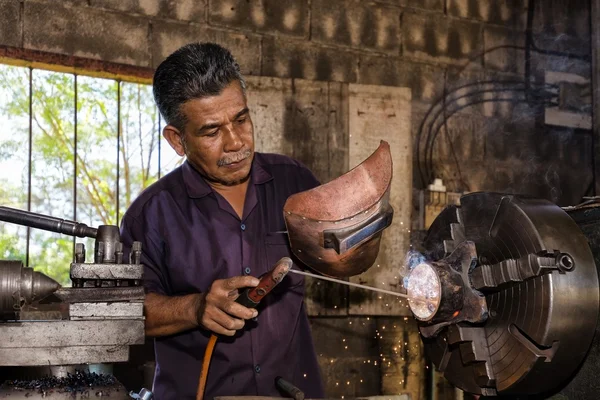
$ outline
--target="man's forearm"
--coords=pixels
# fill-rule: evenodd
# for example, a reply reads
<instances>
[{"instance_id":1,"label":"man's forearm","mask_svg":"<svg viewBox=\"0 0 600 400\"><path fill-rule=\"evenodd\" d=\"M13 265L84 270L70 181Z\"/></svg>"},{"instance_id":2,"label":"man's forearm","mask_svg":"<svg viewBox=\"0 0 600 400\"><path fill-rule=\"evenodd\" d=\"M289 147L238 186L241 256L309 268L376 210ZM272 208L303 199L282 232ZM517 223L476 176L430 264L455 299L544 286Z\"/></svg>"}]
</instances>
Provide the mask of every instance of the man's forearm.
<instances>
[{"instance_id":1,"label":"man's forearm","mask_svg":"<svg viewBox=\"0 0 600 400\"><path fill-rule=\"evenodd\" d=\"M147 336L166 336L178 333L198 327L197 314L199 306L203 296L202 294L194 294L183 296L170 297L154 293L147 293L144 304L144 311L146 319L145 330Z\"/></svg>"}]
</instances>

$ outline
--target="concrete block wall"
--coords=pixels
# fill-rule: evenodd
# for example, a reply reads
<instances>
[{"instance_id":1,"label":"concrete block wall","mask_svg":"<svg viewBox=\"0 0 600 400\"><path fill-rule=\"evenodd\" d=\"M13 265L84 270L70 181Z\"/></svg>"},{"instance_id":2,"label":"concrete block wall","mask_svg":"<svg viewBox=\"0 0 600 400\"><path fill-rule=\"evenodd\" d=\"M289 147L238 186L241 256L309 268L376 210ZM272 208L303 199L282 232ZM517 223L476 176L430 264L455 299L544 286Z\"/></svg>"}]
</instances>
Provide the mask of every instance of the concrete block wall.
<instances>
[{"instance_id":1,"label":"concrete block wall","mask_svg":"<svg viewBox=\"0 0 600 400\"><path fill-rule=\"evenodd\" d=\"M294 78L328 82L328 93L343 91L348 83L405 87L412 89L412 145L418 146L420 127L429 108L438 102L442 94L465 84L474 89L488 80L522 81L525 70L525 50L498 46L524 46L528 9L536 11L532 27L535 45L547 52L531 52L531 79L542 83L545 70L575 73L590 78L590 64L585 60L562 56L555 52L569 52L581 58L589 54L589 13L586 0L239 0L0 0L0 46L43 51L154 69L170 52L191 41L216 41L232 50L245 74L285 79L294 92ZM465 107L442 124L433 151L433 175L443 178L449 191L482 190L519 192L544 197L566 205L579 201L591 176L591 135L573 129L543 126L543 109L534 105L487 101ZM338 315L312 319L330 396L356 396L406 393L413 399L424 398L423 363L418 340L412 358L398 355L391 345L401 339L416 334L414 325L390 332L391 343L366 342L356 346L357 354L348 355L338 348L346 337L330 334L337 329L344 335L351 321L364 327L352 333L370 338L383 330L378 327L393 324L389 317L340 317L328 286L321 300L322 315ZM310 145L298 145L295 155L317 169L321 179L328 180L337 174L315 162ZM415 157L413 184L418 189L429 182L421 180ZM345 158L348 142L342 141L333 160ZM365 370L364 361L379 355L378 366ZM476 100L489 100L489 93L475 95ZM304 99L317 107L326 100ZM382 363L383 357L395 361L390 366ZM458 99L456 105L466 105L466 99ZM309 127L325 125L313 120ZM468 93L466 89L459 89L457 95ZM363 379L364 386L354 381ZM318 99L318 91L310 95Z\"/></svg>"},{"instance_id":2,"label":"concrete block wall","mask_svg":"<svg viewBox=\"0 0 600 400\"><path fill-rule=\"evenodd\" d=\"M175 2L164 0L0 0L0 45L45 51L153 68L179 46L192 41L218 41L232 50L246 74L251 75L377 85L411 87L413 102L413 134L417 132L425 112L442 94L444 85L449 90L461 83L472 83L486 79L522 79L525 68L525 50L498 46L524 46L529 2L535 13L532 24L535 46L544 50L568 52L583 57L589 54L589 13L585 0L371 0L186 0ZM457 156L441 150L434 152L434 175L444 178L451 190L510 190L533 188L528 194L543 196L562 203L576 202L584 193L568 183L572 171L584 171L584 180L590 180L590 156L575 161L563 156L553 161L561 171L560 184L553 193L525 175L514 172L514 165L523 163L509 151L507 157L460 158L462 180L458 177ZM485 145L479 153L496 144L510 128L489 119L512 120L515 135L529 137L534 145L521 152L531 154L524 167L537 173L548 169L547 160L538 145L540 141L548 141L548 151L561 155L575 148L581 151L589 144L589 135L582 137L571 130L558 129L559 142L541 132L545 127L523 133L518 127L523 120L539 116L544 110L538 109L524 115L515 115L509 103L486 102L483 106L466 108L461 113L474 119L465 126L484 126L484 134L465 128L455 133L461 142L479 140ZM541 81L545 70L566 71L589 77L589 62L533 51L530 57L533 80ZM438 147L456 147L447 134L439 134ZM425 185L415 168L415 188ZM499 171L504 171L497 180L487 177Z\"/></svg>"}]
</instances>

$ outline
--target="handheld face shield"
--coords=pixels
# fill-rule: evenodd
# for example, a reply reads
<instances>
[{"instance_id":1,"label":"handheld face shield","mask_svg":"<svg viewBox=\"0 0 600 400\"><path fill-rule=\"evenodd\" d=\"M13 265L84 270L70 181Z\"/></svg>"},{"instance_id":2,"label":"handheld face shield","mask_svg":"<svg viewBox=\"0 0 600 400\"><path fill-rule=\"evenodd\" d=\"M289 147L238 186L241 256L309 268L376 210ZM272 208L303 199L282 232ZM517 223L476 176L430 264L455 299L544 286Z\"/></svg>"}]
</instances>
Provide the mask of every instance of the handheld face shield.
<instances>
[{"instance_id":1,"label":"handheld face shield","mask_svg":"<svg viewBox=\"0 0 600 400\"><path fill-rule=\"evenodd\" d=\"M388 142L382 141L378 149L364 161L353 169L328 183L304 192L297 193L289 197L284 206L284 216L292 251L299 260L314 270L328 276L337 277L347 277L357 275L367 270L375 263L379 250L382 231L392 223L393 210L389 203L389 194L392 175L392 161Z\"/></svg>"}]
</instances>

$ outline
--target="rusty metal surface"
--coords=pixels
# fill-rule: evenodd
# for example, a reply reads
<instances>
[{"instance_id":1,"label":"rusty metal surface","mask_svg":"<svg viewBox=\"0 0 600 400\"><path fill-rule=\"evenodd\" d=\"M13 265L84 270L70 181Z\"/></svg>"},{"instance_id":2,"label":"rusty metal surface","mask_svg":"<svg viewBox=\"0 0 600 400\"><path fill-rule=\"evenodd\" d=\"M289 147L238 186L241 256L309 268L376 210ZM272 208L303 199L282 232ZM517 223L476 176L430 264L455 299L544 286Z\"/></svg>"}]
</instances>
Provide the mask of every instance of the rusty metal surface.
<instances>
[{"instance_id":1,"label":"rusty metal surface","mask_svg":"<svg viewBox=\"0 0 600 400\"><path fill-rule=\"evenodd\" d=\"M125 345L95 346L43 347L0 348L0 366L17 366L21 367L45 365L68 365L94 363L103 363L124 362L128 361L129 355L129 346Z\"/></svg>"},{"instance_id":2,"label":"rusty metal surface","mask_svg":"<svg viewBox=\"0 0 600 400\"><path fill-rule=\"evenodd\" d=\"M66 303L89 302L106 302L121 301L144 300L144 287L105 287L103 288L65 288L57 290L54 294L57 298Z\"/></svg>"},{"instance_id":3,"label":"rusty metal surface","mask_svg":"<svg viewBox=\"0 0 600 400\"><path fill-rule=\"evenodd\" d=\"M84 319L90 320L93 319L124 319L139 318L143 317L143 302L140 301L136 302L112 302L108 303L104 302L94 303L75 303L69 305L69 314L71 320Z\"/></svg>"},{"instance_id":4,"label":"rusty metal surface","mask_svg":"<svg viewBox=\"0 0 600 400\"><path fill-rule=\"evenodd\" d=\"M143 272L143 265L139 264L120 264L104 263L100 264L84 263L71 263L71 279L106 280L141 280Z\"/></svg>"},{"instance_id":5,"label":"rusty metal surface","mask_svg":"<svg viewBox=\"0 0 600 400\"><path fill-rule=\"evenodd\" d=\"M18 48L6 46L0 46L0 59L10 64L25 65L40 64L53 67L52 69L58 69L57 66L62 70L68 69L70 72L85 75L100 76L106 78L119 79L125 81L144 83L146 84L151 83L154 72L154 69L91 59L29 49Z\"/></svg>"},{"instance_id":6,"label":"rusty metal surface","mask_svg":"<svg viewBox=\"0 0 600 400\"><path fill-rule=\"evenodd\" d=\"M328 245L327 232L340 232L345 229L352 229L368 231L373 224L382 224L381 219L389 210L389 187L392 175L392 163L388 144L382 141L378 149L359 166L328 183L307 191L290 196L284 206L284 215L292 252L306 265L316 271L328 276L347 277L362 273L373 265L379 251L381 231L374 230L354 246L342 250Z\"/></svg>"},{"instance_id":7,"label":"rusty metal surface","mask_svg":"<svg viewBox=\"0 0 600 400\"><path fill-rule=\"evenodd\" d=\"M370 209L375 204L381 201L388 190L392 179L392 161L389 144L382 140L380 145L372 155L350 171L331 181L310 190L295 194L289 197L284 206L284 212L315 221L330 222L336 222L352 218ZM356 218L354 224L362 219Z\"/></svg>"},{"instance_id":8,"label":"rusty metal surface","mask_svg":"<svg viewBox=\"0 0 600 400\"><path fill-rule=\"evenodd\" d=\"M478 260L474 242L466 241L458 245L456 249L449 255L441 260L428 263L439 278L440 286L440 299L438 308L427 319L421 319L420 331L424 338L435 337L445 326L455 325L461 322L482 323L488 318L488 309L485 298L482 293L471 287L469 275L471 266ZM408 277L408 284L409 292L416 292L411 281L412 273ZM418 305L413 302L422 300L409 297L409 305L413 308Z\"/></svg>"},{"instance_id":9,"label":"rusty metal surface","mask_svg":"<svg viewBox=\"0 0 600 400\"><path fill-rule=\"evenodd\" d=\"M99 346L144 344L144 321L141 316L139 319L119 320L84 321L51 321L13 322L0 324L0 348L18 348L80 346Z\"/></svg>"}]
</instances>

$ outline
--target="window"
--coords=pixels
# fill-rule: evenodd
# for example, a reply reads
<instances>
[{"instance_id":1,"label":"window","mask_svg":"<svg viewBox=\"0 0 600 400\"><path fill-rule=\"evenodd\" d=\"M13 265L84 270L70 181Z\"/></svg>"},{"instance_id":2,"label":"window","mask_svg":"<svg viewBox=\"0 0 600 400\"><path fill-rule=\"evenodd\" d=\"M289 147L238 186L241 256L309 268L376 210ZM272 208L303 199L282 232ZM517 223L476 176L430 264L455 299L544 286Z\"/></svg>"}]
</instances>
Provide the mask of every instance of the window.
<instances>
[{"instance_id":1,"label":"window","mask_svg":"<svg viewBox=\"0 0 600 400\"><path fill-rule=\"evenodd\" d=\"M160 117L153 100L152 88L148 85L31 68L0 64L0 205L28 210L53 216L78 221L94 227L104 224L118 225L125 210L141 191L183 161L162 138ZM69 266L72 260L75 239L67 236L0 222L0 259L18 259L65 284L69 284ZM93 240L76 239L86 244L87 260L93 259Z\"/></svg>"}]
</instances>

